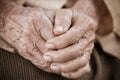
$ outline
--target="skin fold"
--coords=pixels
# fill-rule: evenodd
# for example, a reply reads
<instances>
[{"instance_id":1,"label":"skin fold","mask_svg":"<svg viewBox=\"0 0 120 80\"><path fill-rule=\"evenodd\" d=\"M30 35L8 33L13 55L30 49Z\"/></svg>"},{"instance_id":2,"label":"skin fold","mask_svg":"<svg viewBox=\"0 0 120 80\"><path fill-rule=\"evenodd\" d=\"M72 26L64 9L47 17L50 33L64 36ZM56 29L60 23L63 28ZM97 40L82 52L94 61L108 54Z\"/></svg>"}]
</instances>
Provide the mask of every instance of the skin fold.
<instances>
[{"instance_id":1,"label":"skin fold","mask_svg":"<svg viewBox=\"0 0 120 80\"><path fill-rule=\"evenodd\" d=\"M78 0L75 5L71 8L60 9L56 11L49 10L45 10L41 8L24 7L19 5L16 5L15 3L8 0L2 0L0 8L1 9L0 16L1 23L0 24L0 37L2 37L10 46L14 48L16 52L18 52L21 56L30 61L39 68L45 71L60 74L65 77L74 79L79 78L84 75L90 72L91 70L89 62L93 47L94 47L95 32L97 28L100 17L104 14L104 10L100 13L98 14L96 10L102 3L98 1L100 3L96 5L94 4L94 0ZM7 10L3 10L3 5L5 9ZM91 15L89 11L93 13ZM90 5L88 6L83 6L85 5Z\"/></svg>"}]
</instances>

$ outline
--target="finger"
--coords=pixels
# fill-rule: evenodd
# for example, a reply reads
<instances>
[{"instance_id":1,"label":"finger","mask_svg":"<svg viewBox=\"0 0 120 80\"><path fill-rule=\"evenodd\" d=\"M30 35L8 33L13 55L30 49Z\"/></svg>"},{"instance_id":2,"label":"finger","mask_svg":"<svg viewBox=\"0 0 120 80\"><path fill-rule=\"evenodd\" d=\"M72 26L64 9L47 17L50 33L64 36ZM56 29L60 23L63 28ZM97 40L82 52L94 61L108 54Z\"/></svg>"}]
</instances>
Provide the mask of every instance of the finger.
<instances>
[{"instance_id":1,"label":"finger","mask_svg":"<svg viewBox=\"0 0 120 80\"><path fill-rule=\"evenodd\" d=\"M41 69L41 68L44 66L40 64L43 64L42 55L42 53L37 49L33 49L31 53L28 54L31 54L31 58L29 60L35 65Z\"/></svg>"},{"instance_id":2,"label":"finger","mask_svg":"<svg viewBox=\"0 0 120 80\"><path fill-rule=\"evenodd\" d=\"M34 32L32 29L31 32L32 34L30 35L30 34L25 34L24 38L22 35L20 38L17 39L15 42L15 44L18 44L16 45L18 47L18 51L22 57L23 56L24 58L29 60L29 58L31 58L33 55L30 53L33 52L33 49L35 49L35 42L37 42L38 41L39 36L37 36L36 32ZM20 43L22 43L20 44ZM19 45L18 45L19 44Z\"/></svg>"},{"instance_id":3,"label":"finger","mask_svg":"<svg viewBox=\"0 0 120 80\"><path fill-rule=\"evenodd\" d=\"M45 41L37 35L33 34L30 34L34 36L32 37L31 35L30 38L28 38L28 42L25 44L28 44L26 48L27 52L27 54L28 52L30 56L28 60L29 60L35 65L39 68L42 69L47 69L45 68L49 69L47 68L49 64L50 63L45 62L43 59L43 54L45 54L41 52L45 52L45 48L46 50L45 45ZM35 39L31 39L33 38L37 38Z\"/></svg>"},{"instance_id":4,"label":"finger","mask_svg":"<svg viewBox=\"0 0 120 80\"><path fill-rule=\"evenodd\" d=\"M81 57L79 57L70 61L62 63L53 63L51 66L51 70L55 71L56 72L69 72L79 69L81 67L86 65L88 61L88 59L87 59L83 56Z\"/></svg>"},{"instance_id":5,"label":"finger","mask_svg":"<svg viewBox=\"0 0 120 80\"><path fill-rule=\"evenodd\" d=\"M83 54L80 53L83 51L83 47L87 46L86 45L82 45L82 46L81 50L78 43L76 44L75 44L66 48L55 51L49 51L45 53L44 58L46 61L51 62L63 62L74 58ZM83 42L83 41L82 40L82 42Z\"/></svg>"},{"instance_id":6,"label":"finger","mask_svg":"<svg viewBox=\"0 0 120 80\"><path fill-rule=\"evenodd\" d=\"M39 39L35 44L40 51L41 51L44 55L47 50L48 50L45 45L45 41L43 39Z\"/></svg>"},{"instance_id":7,"label":"finger","mask_svg":"<svg viewBox=\"0 0 120 80\"><path fill-rule=\"evenodd\" d=\"M84 35L84 38L81 38L79 42L80 43L77 43L68 47L64 48L65 49L60 49L56 51L50 51L45 53L44 58L46 61L51 62L52 62L52 61L57 63L58 62L64 62L72 59L82 55L84 53L82 53L84 49L88 46L90 42L94 40L95 36L94 32L90 31L88 33Z\"/></svg>"},{"instance_id":8,"label":"finger","mask_svg":"<svg viewBox=\"0 0 120 80\"><path fill-rule=\"evenodd\" d=\"M43 37L45 41L47 41L53 38L54 37L52 24L48 24L47 26L47 23L45 23L40 30L40 33L42 37Z\"/></svg>"},{"instance_id":9,"label":"finger","mask_svg":"<svg viewBox=\"0 0 120 80\"><path fill-rule=\"evenodd\" d=\"M36 19L33 21L34 25L36 28L36 30L41 37L42 35L42 38L46 41L52 39L54 37L53 30L53 25L51 21L49 20L47 16L43 15L38 17L37 15L37 17L38 19ZM39 17L40 17L41 18L39 18Z\"/></svg>"},{"instance_id":10,"label":"finger","mask_svg":"<svg viewBox=\"0 0 120 80\"><path fill-rule=\"evenodd\" d=\"M64 34L60 36L54 38L50 40L46 43L47 48L54 49L58 49L63 48L70 45L75 43L78 42L85 32L87 31L92 27L94 26L91 25L91 21L89 20L82 20L81 19L77 20L77 21L73 27L68 31ZM88 19L87 17L86 19Z\"/></svg>"},{"instance_id":11,"label":"finger","mask_svg":"<svg viewBox=\"0 0 120 80\"><path fill-rule=\"evenodd\" d=\"M33 54L32 58L29 60L40 69L45 70L48 72L51 71L50 68L49 68L51 63L47 62L43 59L43 54L42 56L43 52L42 54L38 49L34 50L33 51L31 54Z\"/></svg>"},{"instance_id":12,"label":"finger","mask_svg":"<svg viewBox=\"0 0 120 80\"><path fill-rule=\"evenodd\" d=\"M64 73L63 71L62 76L63 76L67 78L76 79L77 79L89 73L90 73L91 69L89 63L84 67L79 69L79 70L72 72Z\"/></svg>"},{"instance_id":13,"label":"finger","mask_svg":"<svg viewBox=\"0 0 120 80\"><path fill-rule=\"evenodd\" d=\"M26 48L26 54L28 55L29 54L31 56L26 56L26 59L30 60L32 63L41 69L41 68L45 67L44 61L45 62L43 59L43 54L40 50L39 48L38 50L38 48L34 42L35 41L30 40L29 39L28 44Z\"/></svg>"},{"instance_id":14,"label":"finger","mask_svg":"<svg viewBox=\"0 0 120 80\"><path fill-rule=\"evenodd\" d=\"M54 19L56 10L52 10L44 9L44 11L46 15L51 21L53 24L55 20Z\"/></svg>"},{"instance_id":15,"label":"finger","mask_svg":"<svg viewBox=\"0 0 120 80\"><path fill-rule=\"evenodd\" d=\"M37 49L31 49L31 51L30 51L26 49L26 51L22 51L21 50L20 55L26 59L32 61L30 62L39 62L40 61L42 57L42 53ZM38 61L36 61L36 60L37 60Z\"/></svg>"},{"instance_id":16,"label":"finger","mask_svg":"<svg viewBox=\"0 0 120 80\"><path fill-rule=\"evenodd\" d=\"M28 44L26 45L28 47L28 49L30 49L29 51L31 51L31 49L33 49L33 47L37 47L42 53L45 53L47 50L46 46L45 46L45 42L44 39L41 36L40 37L36 30L33 28L31 29L31 33L29 35L25 35L28 36L28 40L26 39L26 41L29 41L26 44ZM28 45L28 46L27 45Z\"/></svg>"},{"instance_id":17,"label":"finger","mask_svg":"<svg viewBox=\"0 0 120 80\"><path fill-rule=\"evenodd\" d=\"M72 60L66 62L60 63L52 63L51 66L51 70L52 70L59 73L62 72L71 72L79 69L79 68L84 66L89 62L91 53L92 52L93 44L94 43L90 43L89 45L83 52L84 55L81 56Z\"/></svg>"},{"instance_id":18,"label":"finger","mask_svg":"<svg viewBox=\"0 0 120 80\"><path fill-rule=\"evenodd\" d=\"M72 19L72 14L73 16L72 10L66 9L60 9L62 10L58 10L56 13L55 20L54 33L55 35L59 35L64 33L65 32L70 28Z\"/></svg>"},{"instance_id":19,"label":"finger","mask_svg":"<svg viewBox=\"0 0 120 80\"><path fill-rule=\"evenodd\" d=\"M32 52L30 52L26 51L32 56L31 60L32 58L32 62L40 63L39 62L41 61L42 57L42 52L40 52L38 48L32 49ZM37 60L37 61L36 62L36 60Z\"/></svg>"}]
</instances>

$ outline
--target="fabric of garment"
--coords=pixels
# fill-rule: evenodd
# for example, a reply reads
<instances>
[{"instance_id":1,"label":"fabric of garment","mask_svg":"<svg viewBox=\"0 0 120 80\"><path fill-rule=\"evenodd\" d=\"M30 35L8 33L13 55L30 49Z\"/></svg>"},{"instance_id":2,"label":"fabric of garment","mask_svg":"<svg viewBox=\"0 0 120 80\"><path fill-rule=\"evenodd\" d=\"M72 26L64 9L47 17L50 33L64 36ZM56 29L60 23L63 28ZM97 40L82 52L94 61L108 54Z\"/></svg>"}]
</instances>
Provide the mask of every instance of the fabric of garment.
<instances>
[{"instance_id":1,"label":"fabric of garment","mask_svg":"<svg viewBox=\"0 0 120 80\"><path fill-rule=\"evenodd\" d=\"M23 5L23 4L27 6L37 7L41 7L45 9L59 9L64 5L66 5L64 4L68 1L66 0L12 0L14 1L21 5Z\"/></svg>"}]
</instances>

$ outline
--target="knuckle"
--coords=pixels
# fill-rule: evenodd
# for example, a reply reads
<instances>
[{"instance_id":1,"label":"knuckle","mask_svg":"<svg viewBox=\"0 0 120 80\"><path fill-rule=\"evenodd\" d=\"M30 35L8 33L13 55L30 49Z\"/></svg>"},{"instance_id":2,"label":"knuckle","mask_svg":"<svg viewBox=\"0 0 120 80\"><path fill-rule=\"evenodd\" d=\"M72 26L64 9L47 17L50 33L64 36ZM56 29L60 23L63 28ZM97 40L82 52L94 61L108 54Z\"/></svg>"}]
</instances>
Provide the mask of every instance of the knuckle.
<instances>
[{"instance_id":1,"label":"knuckle","mask_svg":"<svg viewBox=\"0 0 120 80\"><path fill-rule=\"evenodd\" d=\"M83 37L87 38L85 39L89 41L87 42L90 42L94 40L96 36L95 37L95 32L91 30L89 30L89 31L85 33Z\"/></svg>"},{"instance_id":2,"label":"knuckle","mask_svg":"<svg viewBox=\"0 0 120 80\"><path fill-rule=\"evenodd\" d=\"M88 60L84 55L82 59L84 65L87 64Z\"/></svg>"},{"instance_id":3,"label":"knuckle","mask_svg":"<svg viewBox=\"0 0 120 80\"><path fill-rule=\"evenodd\" d=\"M91 54L94 47L94 42L92 42L86 49L86 51L90 52Z\"/></svg>"},{"instance_id":4,"label":"knuckle","mask_svg":"<svg viewBox=\"0 0 120 80\"><path fill-rule=\"evenodd\" d=\"M89 17L89 24L88 28L92 30L96 30L95 29L98 24L95 20Z\"/></svg>"},{"instance_id":5,"label":"knuckle","mask_svg":"<svg viewBox=\"0 0 120 80\"><path fill-rule=\"evenodd\" d=\"M32 55L30 54L26 51L20 51L19 54L20 55L24 58L28 60L31 60Z\"/></svg>"},{"instance_id":6,"label":"knuckle","mask_svg":"<svg viewBox=\"0 0 120 80\"><path fill-rule=\"evenodd\" d=\"M47 56L51 58L54 62L56 62L60 60L60 56L57 54L54 53L56 52L48 52L44 54L46 55L44 56Z\"/></svg>"},{"instance_id":7,"label":"knuckle","mask_svg":"<svg viewBox=\"0 0 120 80\"><path fill-rule=\"evenodd\" d=\"M74 9L72 9L73 15L73 17L77 18L77 17L80 13Z\"/></svg>"},{"instance_id":8,"label":"knuckle","mask_svg":"<svg viewBox=\"0 0 120 80\"><path fill-rule=\"evenodd\" d=\"M85 66L84 70L86 74L87 73L90 73L91 71L91 70L90 66Z\"/></svg>"},{"instance_id":9,"label":"knuckle","mask_svg":"<svg viewBox=\"0 0 120 80\"><path fill-rule=\"evenodd\" d=\"M67 41L70 40L68 41L75 43L73 42L79 41L80 36L79 32L80 34L80 29L77 27L73 28L71 28L70 31L72 32L68 33L71 35L69 36Z\"/></svg>"},{"instance_id":10,"label":"knuckle","mask_svg":"<svg viewBox=\"0 0 120 80\"><path fill-rule=\"evenodd\" d=\"M32 59L31 62L38 67L44 69L48 67L49 65L49 63L48 63L42 59L38 60L39 59Z\"/></svg>"},{"instance_id":11,"label":"knuckle","mask_svg":"<svg viewBox=\"0 0 120 80\"><path fill-rule=\"evenodd\" d=\"M85 53L85 55L89 62L89 59L90 61L92 51L90 50L86 50Z\"/></svg>"},{"instance_id":12,"label":"knuckle","mask_svg":"<svg viewBox=\"0 0 120 80\"><path fill-rule=\"evenodd\" d=\"M38 66L39 64L38 65L39 61L38 60L33 58L31 61L33 64Z\"/></svg>"},{"instance_id":13,"label":"knuckle","mask_svg":"<svg viewBox=\"0 0 120 80\"><path fill-rule=\"evenodd\" d=\"M81 77L81 74L71 74L70 78L73 79L77 79Z\"/></svg>"},{"instance_id":14,"label":"knuckle","mask_svg":"<svg viewBox=\"0 0 120 80\"><path fill-rule=\"evenodd\" d=\"M61 10L57 10L57 14L62 15L60 14L64 15L62 14L67 15L72 15L72 10L70 9L59 9Z\"/></svg>"},{"instance_id":15,"label":"knuckle","mask_svg":"<svg viewBox=\"0 0 120 80\"><path fill-rule=\"evenodd\" d=\"M49 63L45 61L41 60L39 64L40 64L42 68L45 68L49 66Z\"/></svg>"},{"instance_id":16,"label":"knuckle","mask_svg":"<svg viewBox=\"0 0 120 80\"><path fill-rule=\"evenodd\" d=\"M51 52L47 52L46 51L45 56L51 56Z\"/></svg>"}]
</instances>

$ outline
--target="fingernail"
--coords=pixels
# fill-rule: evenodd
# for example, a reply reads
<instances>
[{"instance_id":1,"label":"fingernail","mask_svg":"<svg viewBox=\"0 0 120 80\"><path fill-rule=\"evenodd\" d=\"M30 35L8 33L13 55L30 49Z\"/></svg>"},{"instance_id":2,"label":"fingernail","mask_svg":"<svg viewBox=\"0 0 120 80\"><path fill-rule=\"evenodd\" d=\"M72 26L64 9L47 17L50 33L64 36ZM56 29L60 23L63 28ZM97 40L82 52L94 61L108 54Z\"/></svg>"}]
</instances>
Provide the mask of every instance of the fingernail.
<instances>
[{"instance_id":1,"label":"fingernail","mask_svg":"<svg viewBox=\"0 0 120 80\"><path fill-rule=\"evenodd\" d=\"M46 46L48 48L54 48L55 46L55 45L51 43L47 43Z\"/></svg>"},{"instance_id":2,"label":"fingernail","mask_svg":"<svg viewBox=\"0 0 120 80\"><path fill-rule=\"evenodd\" d=\"M49 56L44 56L43 59L48 62L52 62L52 58Z\"/></svg>"},{"instance_id":3,"label":"fingernail","mask_svg":"<svg viewBox=\"0 0 120 80\"><path fill-rule=\"evenodd\" d=\"M59 26L55 28L55 31L62 32L64 31L63 27L61 26Z\"/></svg>"},{"instance_id":4,"label":"fingernail","mask_svg":"<svg viewBox=\"0 0 120 80\"><path fill-rule=\"evenodd\" d=\"M55 65L52 65L51 68L51 70L58 72L60 71L60 67Z\"/></svg>"},{"instance_id":5,"label":"fingernail","mask_svg":"<svg viewBox=\"0 0 120 80\"><path fill-rule=\"evenodd\" d=\"M62 76L69 77L70 77L70 74L68 73L64 73L63 71Z\"/></svg>"}]
</instances>

